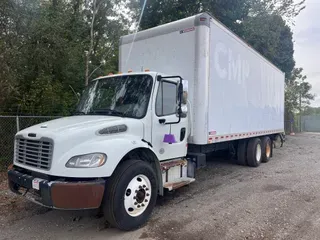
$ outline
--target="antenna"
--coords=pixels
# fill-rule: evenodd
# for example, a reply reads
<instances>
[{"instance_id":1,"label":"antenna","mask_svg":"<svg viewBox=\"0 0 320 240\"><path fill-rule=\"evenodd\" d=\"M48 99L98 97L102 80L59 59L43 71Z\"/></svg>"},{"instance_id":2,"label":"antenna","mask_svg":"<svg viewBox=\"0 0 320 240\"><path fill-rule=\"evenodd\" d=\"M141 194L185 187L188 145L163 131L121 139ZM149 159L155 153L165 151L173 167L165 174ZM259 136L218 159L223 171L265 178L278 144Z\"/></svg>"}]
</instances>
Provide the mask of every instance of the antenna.
<instances>
[{"instance_id":1,"label":"antenna","mask_svg":"<svg viewBox=\"0 0 320 240\"><path fill-rule=\"evenodd\" d=\"M144 11L147 1L148 0L144 0L144 4L143 4L140 16L138 22L138 24L135 31L134 35L129 51L126 61L125 68L126 69L128 64L129 58L131 54L134 42L136 38L137 33L139 29L140 24Z\"/></svg>"}]
</instances>

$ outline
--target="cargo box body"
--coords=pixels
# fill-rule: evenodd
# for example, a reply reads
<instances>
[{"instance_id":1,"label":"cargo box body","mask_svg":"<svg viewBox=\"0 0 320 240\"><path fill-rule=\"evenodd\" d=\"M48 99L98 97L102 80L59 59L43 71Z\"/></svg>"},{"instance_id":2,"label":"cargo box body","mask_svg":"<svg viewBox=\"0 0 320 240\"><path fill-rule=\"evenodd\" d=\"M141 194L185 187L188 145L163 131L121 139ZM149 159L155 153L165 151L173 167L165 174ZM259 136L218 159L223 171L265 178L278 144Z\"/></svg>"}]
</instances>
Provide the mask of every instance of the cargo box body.
<instances>
[{"instance_id":1,"label":"cargo box body","mask_svg":"<svg viewBox=\"0 0 320 240\"><path fill-rule=\"evenodd\" d=\"M191 136L188 143L204 145L209 143L222 142L284 132L284 73L277 68L236 35L208 14L204 13L178 21L140 32L135 35L123 36L120 41L120 51L119 68L122 73L129 70L136 71L147 69L169 75L179 75L188 81L188 94L191 107L188 111L191 116Z\"/></svg>"}]
</instances>

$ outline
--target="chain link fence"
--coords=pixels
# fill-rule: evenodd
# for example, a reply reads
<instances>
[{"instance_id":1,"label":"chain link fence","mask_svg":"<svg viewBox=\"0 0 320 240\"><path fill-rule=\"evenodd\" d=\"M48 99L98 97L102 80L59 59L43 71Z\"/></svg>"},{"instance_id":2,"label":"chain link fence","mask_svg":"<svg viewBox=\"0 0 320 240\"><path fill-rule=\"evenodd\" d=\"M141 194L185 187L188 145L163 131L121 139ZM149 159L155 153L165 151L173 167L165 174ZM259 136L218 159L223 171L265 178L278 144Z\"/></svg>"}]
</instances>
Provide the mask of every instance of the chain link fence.
<instances>
[{"instance_id":1,"label":"chain link fence","mask_svg":"<svg viewBox=\"0 0 320 240\"><path fill-rule=\"evenodd\" d=\"M320 115L306 115L301 117L301 130L307 132L320 132Z\"/></svg>"},{"instance_id":2,"label":"chain link fence","mask_svg":"<svg viewBox=\"0 0 320 240\"><path fill-rule=\"evenodd\" d=\"M13 160L14 146L14 137L17 132L33 125L48 121L54 119L59 118L59 116L0 116L0 171L5 169L11 164Z\"/></svg>"}]
</instances>

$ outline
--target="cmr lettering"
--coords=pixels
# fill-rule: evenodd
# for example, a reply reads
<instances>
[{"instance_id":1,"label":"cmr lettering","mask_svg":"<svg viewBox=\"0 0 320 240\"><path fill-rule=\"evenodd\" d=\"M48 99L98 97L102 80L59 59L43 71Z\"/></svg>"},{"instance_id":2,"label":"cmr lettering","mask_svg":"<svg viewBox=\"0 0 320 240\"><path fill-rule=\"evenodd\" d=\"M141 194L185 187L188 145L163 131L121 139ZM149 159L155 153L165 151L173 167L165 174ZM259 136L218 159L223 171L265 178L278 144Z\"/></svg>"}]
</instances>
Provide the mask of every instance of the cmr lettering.
<instances>
[{"instance_id":1,"label":"cmr lettering","mask_svg":"<svg viewBox=\"0 0 320 240\"><path fill-rule=\"evenodd\" d=\"M249 64L247 60L241 58L240 54L238 54L234 53L230 47L228 48L224 43L220 42L218 42L215 47L214 52L214 66L220 78L225 79L236 81L238 82L236 83L243 85L247 80L249 76L250 72L250 68Z\"/></svg>"}]
</instances>

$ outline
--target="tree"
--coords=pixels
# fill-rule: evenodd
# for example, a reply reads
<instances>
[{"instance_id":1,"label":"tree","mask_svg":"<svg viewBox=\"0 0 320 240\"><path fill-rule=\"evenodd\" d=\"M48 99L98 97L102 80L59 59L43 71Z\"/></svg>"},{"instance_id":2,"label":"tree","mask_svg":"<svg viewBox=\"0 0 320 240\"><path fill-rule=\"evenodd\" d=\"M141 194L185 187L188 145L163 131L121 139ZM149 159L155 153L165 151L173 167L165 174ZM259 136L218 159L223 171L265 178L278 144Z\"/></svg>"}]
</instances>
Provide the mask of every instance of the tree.
<instances>
[{"instance_id":1,"label":"tree","mask_svg":"<svg viewBox=\"0 0 320 240\"><path fill-rule=\"evenodd\" d=\"M306 106L303 110L302 114L305 116L308 115L320 115L320 107L314 107Z\"/></svg>"},{"instance_id":2,"label":"tree","mask_svg":"<svg viewBox=\"0 0 320 240\"><path fill-rule=\"evenodd\" d=\"M168 0L152 0L147 2L140 26L140 29L145 29L193 15L206 11L210 13L229 28L243 38L259 52L272 62L289 76L294 67L295 63L293 57L294 52L293 47L292 33L290 28L283 16L285 16L288 21L292 22L295 16L297 16L304 7L304 0L295 4L293 0L227 0L223 1L217 0L195 0L197 1L183 0L176 1ZM136 12L140 15L141 5Z\"/></svg>"},{"instance_id":3,"label":"tree","mask_svg":"<svg viewBox=\"0 0 320 240\"><path fill-rule=\"evenodd\" d=\"M118 43L120 36L126 34L129 25L128 22L128 15L122 13L122 9L118 9L116 4L118 4L124 8L125 8L125 1L99 0L93 0L84 5L85 9L84 13L86 17L86 21L90 27L90 44L87 52L88 58L87 57L88 72L86 75L87 82L90 77L98 76L107 71L112 72L116 72L118 67L117 61L118 59Z\"/></svg>"},{"instance_id":4,"label":"tree","mask_svg":"<svg viewBox=\"0 0 320 240\"><path fill-rule=\"evenodd\" d=\"M247 16L249 9L248 1L244 0L209 0L211 1L203 0L197 0L193 1L187 0L174 1L170 0L151 0L147 2L143 16L140 26L140 29L145 29L153 27L162 24L177 20L197 14L203 12L209 12L232 30L237 32L240 28L236 21L243 20ZM144 1L140 1L141 3L136 14L140 14L141 6Z\"/></svg>"},{"instance_id":5,"label":"tree","mask_svg":"<svg viewBox=\"0 0 320 240\"><path fill-rule=\"evenodd\" d=\"M81 92L85 84L85 51L90 51L90 58L88 62L88 72L91 79L98 75L106 75L107 71L117 71L117 50L119 36L123 34L128 27L128 16L118 9L118 4L124 8L128 2L124 0L2 0L0 4L0 60L0 68L0 101L1 111L17 113L17 110L31 114L68 114L72 112L77 101L76 92ZM93 20L93 9L95 14Z\"/></svg>"},{"instance_id":6,"label":"tree","mask_svg":"<svg viewBox=\"0 0 320 240\"><path fill-rule=\"evenodd\" d=\"M250 5L251 7L249 15L252 16L257 16L263 14L277 15L282 17L289 23L293 24L294 22L295 17L298 16L301 11L306 8L305 4L306 0L295 1L297 0L248 0L250 1Z\"/></svg>"},{"instance_id":7,"label":"tree","mask_svg":"<svg viewBox=\"0 0 320 240\"><path fill-rule=\"evenodd\" d=\"M25 61L24 54L21 48L28 38L28 29L34 17L38 15L39 9L39 0L32 0L21 3L20 1L4 0L0 2L0 70L0 111L10 111L7 107L18 101L16 96L20 93L18 87L22 77L21 77L25 70Z\"/></svg>"},{"instance_id":8,"label":"tree","mask_svg":"<svg viewBox=\"0 0 320 240\"><path fill-rule=\"evenodd\" d=\"M243 28L243 38L252 46L259 52L284 72L286 73L287 79L294 67L295 63L293 56L294 53L292 33L290 28L282 18L281 16L274 14L268 14L264 13L266 14L262 14L248 18L242 22Z\"/></svg>"},{"instance_id":9,"label":"tree","mask_svg":"<svg viewBox=\"0 0 320 240\"><path fill-rule=\"evenodd\" d=\"M285 118L288 119L298 111L301 113L303 109L309 105L311 100L314 100L314 95L310 93L312 87L311 84L306 81L307 77L307 76L303 75L303 68L295 68L292 72L291 76L290 77L286 79L285 94Z\"/></svg>"}]
</instances>

